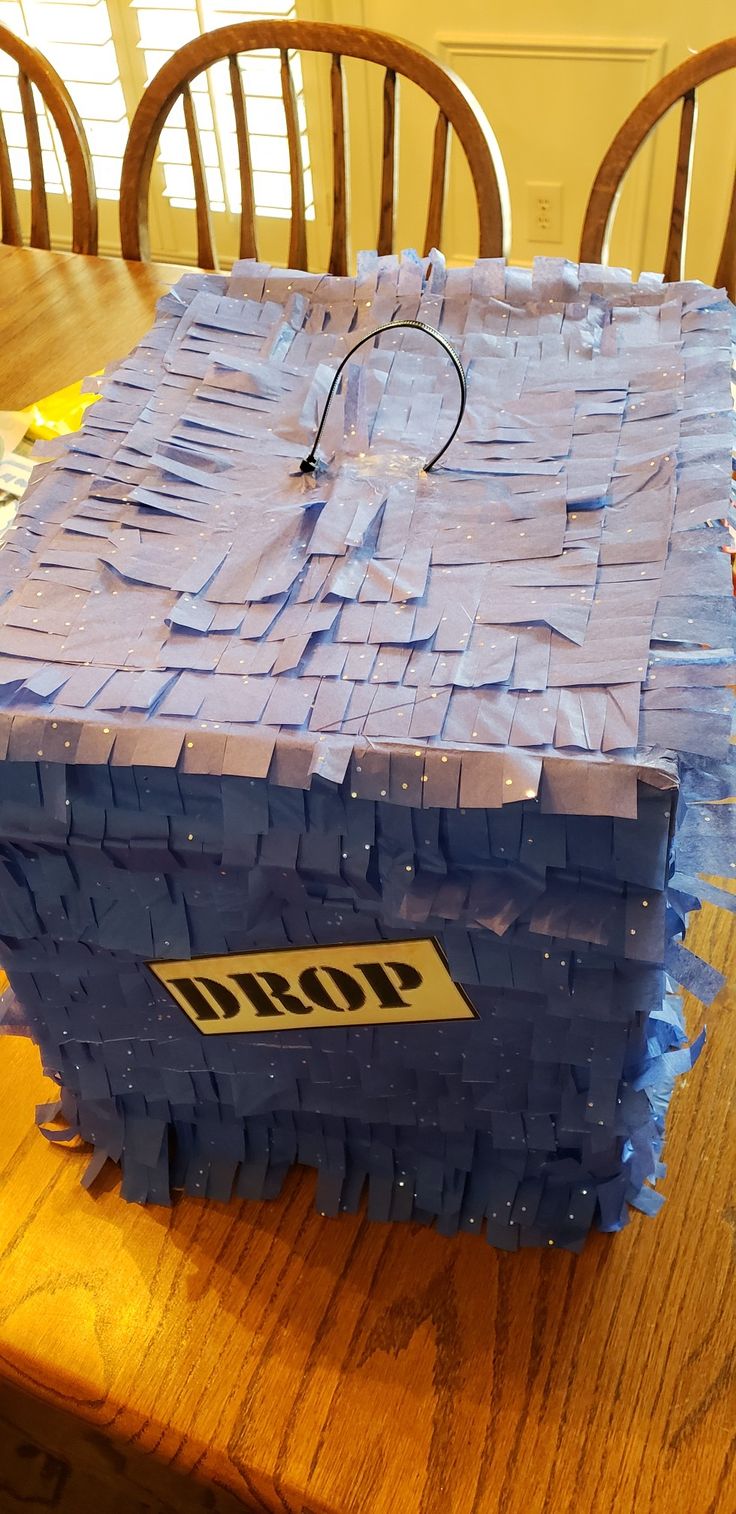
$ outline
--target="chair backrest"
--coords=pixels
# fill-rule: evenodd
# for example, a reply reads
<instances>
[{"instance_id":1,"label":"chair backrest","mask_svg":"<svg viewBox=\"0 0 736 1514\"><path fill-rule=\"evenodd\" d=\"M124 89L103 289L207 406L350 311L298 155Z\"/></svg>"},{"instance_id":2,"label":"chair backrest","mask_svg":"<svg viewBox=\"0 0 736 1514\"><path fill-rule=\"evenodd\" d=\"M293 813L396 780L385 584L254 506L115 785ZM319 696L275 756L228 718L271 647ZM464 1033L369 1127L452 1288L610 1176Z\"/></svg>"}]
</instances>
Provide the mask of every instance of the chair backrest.
<instances>
[{"instance_id":1,"label":"chair backrest","mask_svg":"<svg viewBox=\"0 0 736 1514\"><path fill-rule=\"evenodd\" d=\"M333 217L329 272L347 273L349 205L348 160L349 149L343 57L373 62L384 68L383 111L383 153L377 247L380 254L392 252L398 172L398 91L400 75L412 81L436 100L439 109L435 131L424 249L440 244L451 128L455 130L470 167L478 206L480 256L495 256L506 252L511 230L507 181L499 147L483 111L460 79L427 53L386 34L334 24L263 20L223 27L200 36L177 50L145 90L131 125L121 177L121 244L124 258L149 258L148 205L150 175L161 130L176 100L182 99L195 189L198 259L200 267L217 267L201 147L189 84L196 75L222 59L228 59L236 130L242 199L240 257L257 257L254 200L245 100L237 55L256 50L279 50L281 61L281 84L290 162L291 204L290 267L307 268L304 180L296 95L290 61L291 50L331 54L331 99L333 138Z\"/></svg>"},{"instance_id":2,"label":"chair backrest","mask_svg":"<svg viewBox=\"0 0 736 1514\"><path fill-rule=\"evenodd\" d=\"M29 158L31 215L30 246L46 249L50 247L48 209L39 126L33 87L37 88L56 126L68 164L71 189L72 217L72 247L75 252L93 254L97 252L97 203L91 156L81 120L63 81L42 54L0 25L0 49L18 64L18 84ZM0 241L19 247L23 242L18 206L6 136L0 112Z\"/></svg>"},{"instance_id":3,"label":"chair backrest","mask_svg":"<svg viewBox=\"0 0 736 1514\"><path fill-rule=\"evenodd\" d=\"M580 250L581 262L607 261L609 240L623 178L635 155L658 122L678 101L682 102L672 205L664 271L666 280L675 281L683 277L695 127L697 114L696 89L705 81L736 66L736 36L703 50L672 70L645 95L620 128L600 166L591 191L585 215ZM735 175L724 239L715 276L715 285L728 288L731 298L736 298L736 179Z\"/></svg>"}]
</instances>

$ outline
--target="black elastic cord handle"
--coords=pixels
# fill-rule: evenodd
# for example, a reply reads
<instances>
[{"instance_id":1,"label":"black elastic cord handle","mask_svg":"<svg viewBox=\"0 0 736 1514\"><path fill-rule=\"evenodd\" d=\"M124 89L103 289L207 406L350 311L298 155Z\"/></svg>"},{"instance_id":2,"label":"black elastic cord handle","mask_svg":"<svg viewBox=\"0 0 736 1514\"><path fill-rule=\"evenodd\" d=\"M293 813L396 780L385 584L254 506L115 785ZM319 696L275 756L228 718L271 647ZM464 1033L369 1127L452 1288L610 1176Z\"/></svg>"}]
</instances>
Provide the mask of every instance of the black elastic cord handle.
<instances>
[{"instance_id":1,"label":"black elastic cord handle","mask_svg":"<svg viewBox=\"0 0 736 1514\"><path fill-rule=\"evenodd\" d=\"M317 469L317 450L329 409L345 365L360 347L385 331L403 328L418 330L428 335L438 342L453 363L460 384L460 408L455 424L450 435L438 452L425 466L424 471L428 472L432 469L448 449L459 429L465 410L467 398L467 386L465 372L455 350L442 334L426 323L412 320L401 320L377 326L358 340L340 363L334 374L311 451L300 463L300 472L311 473Z\"/></svg>"}]
</instances>

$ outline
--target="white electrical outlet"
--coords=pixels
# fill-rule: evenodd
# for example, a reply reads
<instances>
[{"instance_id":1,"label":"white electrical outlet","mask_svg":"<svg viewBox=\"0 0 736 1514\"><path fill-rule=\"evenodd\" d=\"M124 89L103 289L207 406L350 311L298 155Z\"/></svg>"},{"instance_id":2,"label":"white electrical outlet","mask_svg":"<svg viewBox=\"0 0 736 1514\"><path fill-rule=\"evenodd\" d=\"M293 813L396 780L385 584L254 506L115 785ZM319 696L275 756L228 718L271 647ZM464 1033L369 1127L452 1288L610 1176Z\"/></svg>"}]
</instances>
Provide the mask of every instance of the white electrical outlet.
<instances>
[{"instance_id":1,"label":"white electrical outlet","mask_svg":"<svg viewBox=\"0 0 736 1514\"><path fill-rule=\"evenodd\" d=\"M541 183L531 182L527 184L528 200L528 240L562 243L562 185L558 183Z\"/></svg>"}]
</instances>

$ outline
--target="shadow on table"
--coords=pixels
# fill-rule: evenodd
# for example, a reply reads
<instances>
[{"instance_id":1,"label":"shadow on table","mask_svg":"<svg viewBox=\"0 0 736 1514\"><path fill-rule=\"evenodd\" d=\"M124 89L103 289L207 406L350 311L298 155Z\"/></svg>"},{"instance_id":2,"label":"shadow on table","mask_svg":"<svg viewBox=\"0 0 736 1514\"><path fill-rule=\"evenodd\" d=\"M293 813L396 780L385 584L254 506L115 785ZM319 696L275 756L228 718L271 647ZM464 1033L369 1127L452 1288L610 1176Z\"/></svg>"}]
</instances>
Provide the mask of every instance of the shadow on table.
<instances>
[{"instance_id":1,"label":"shadow on table","mask_svg":"<svg viewBox=\"0 0 736 1514\"><path fill-rule=\"evenodd\" d=\"M90 1424L48 1402L17 1390L16 1386L0 1381L0 1509L6 1514L52 1511L56 1514L261 1514L225 1492L193 1482L191 1478L122 1441L118 1442Z\"/></svg>"},{"instance_id":2,"label":"shadow on table","mask_svg":"<svg viewBox=\"0 0 736 1514\"><path fill-rule=\"evenodd\" d=\"M314 1210L315 1173L299 1167L289 1172L280 1198L264 1202L234 1201L227 1205L177 1196L170 1210L151 1208L146 1215L166 1232L167 1244L181 1250L187 1303L191 1310L214 1305L260 1353L289 1358L302 1349L314 1367L342 1375L368 1371L373 1383L396 1380L402 1357L410 1358L421 1341L421 1369L408 1371L406 1391L421 1394L429 1371L434 1385L459 1386L477 1400L487 1400L489 1384L499 1371L523 1385L539 1332L567 1331L572 1300L589 1312L611 1264L617 1276L616 1246L627 1248L626 1239L592 1234L582 1257L562 1251L525 1250L511 1255L492 1249L482 1237L465 1233L449 1238L419 1224L368 1221L364 1204L358 1214L326 1219ZM94 1190L119 1196L118 1170L108 1167Z\"/></svg>"}]
</instances>

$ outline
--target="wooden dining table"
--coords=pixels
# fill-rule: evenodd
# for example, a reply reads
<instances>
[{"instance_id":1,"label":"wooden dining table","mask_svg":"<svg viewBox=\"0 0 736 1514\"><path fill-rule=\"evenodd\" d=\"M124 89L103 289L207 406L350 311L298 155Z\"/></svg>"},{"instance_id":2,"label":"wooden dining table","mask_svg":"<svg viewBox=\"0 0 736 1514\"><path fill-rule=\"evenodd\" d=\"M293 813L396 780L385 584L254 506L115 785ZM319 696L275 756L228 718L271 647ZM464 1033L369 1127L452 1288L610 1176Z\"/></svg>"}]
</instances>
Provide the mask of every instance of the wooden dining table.
<instances>
[{"instance_id":1,"label":"wooden dining table","mask_svg":"<svg viewBox=\"0 0 736 1514\"><path fill-rule=\"evenodd\" d=\"M34 1046L20 1037L0 1036L0 1512L53 1510L65 1514L235 1514L630 1514L734 1514L736 1503L736 1003L727 986L708 1010L688 999L687 1023L694 1034L707 1017L709 1038L700 1061L676 1089L667 1123L665 1207L655 1220L636 1213L619 1235L594 1234L580 1256L559 1251L499 1253L468 1233L452 1239L414 1225L381 1225L360 1215L326 1220L314 1210L314 1175L293 1171L281 1198L267 1203L177 1200L170 1210L123 1204L113 1168L87 1192L79 1183L87 1155L49 1145L35 1129L34 1106L50 1096ZM0 247L0 408L15 408L124 354L151 322L155 301L180 270ZM688 943L728 975L736 953L734 918L705 904Z\"/></svg>"},{"instance_id":2,"label":"wooden dining table","mask_svg":"<svg viewBox=\"0 0 736 1514\"><path fill-rule=\"evenodd\" d=\"M82 256L0 245L0 409L17 410L125 355L150 326L157 299L187 270L179 266L124 262L120 259Z\"/></svg>"}]
</instances>

